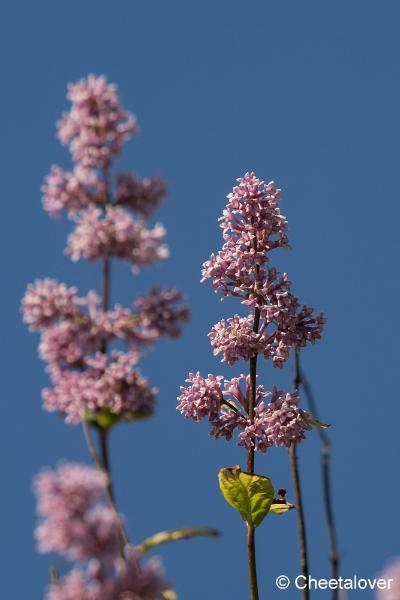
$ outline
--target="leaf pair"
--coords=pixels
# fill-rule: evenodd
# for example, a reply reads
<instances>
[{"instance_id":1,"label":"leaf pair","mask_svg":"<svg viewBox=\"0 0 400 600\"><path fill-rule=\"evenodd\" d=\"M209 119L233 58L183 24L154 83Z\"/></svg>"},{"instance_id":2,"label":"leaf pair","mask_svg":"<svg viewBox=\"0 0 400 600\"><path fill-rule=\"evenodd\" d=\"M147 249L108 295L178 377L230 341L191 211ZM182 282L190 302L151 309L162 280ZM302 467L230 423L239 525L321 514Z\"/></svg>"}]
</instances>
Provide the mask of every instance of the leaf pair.
<instances>
[{"instance_id":1,"label":"leaf pair","mask_svg":"<svg viewBox=\"0 0 400 600\"><path fill-rule=\"evenodd\" d=\"M263 476L242 472L239 466L221 469L219 473L219 482L221 491L226 501L234 507L241 515L244 521L249 525L255 528L260 525L269 512L277 514L281 514L295 507L284 500L274 500L274 488L269 478Z\"/></svg>"}]
</instances>

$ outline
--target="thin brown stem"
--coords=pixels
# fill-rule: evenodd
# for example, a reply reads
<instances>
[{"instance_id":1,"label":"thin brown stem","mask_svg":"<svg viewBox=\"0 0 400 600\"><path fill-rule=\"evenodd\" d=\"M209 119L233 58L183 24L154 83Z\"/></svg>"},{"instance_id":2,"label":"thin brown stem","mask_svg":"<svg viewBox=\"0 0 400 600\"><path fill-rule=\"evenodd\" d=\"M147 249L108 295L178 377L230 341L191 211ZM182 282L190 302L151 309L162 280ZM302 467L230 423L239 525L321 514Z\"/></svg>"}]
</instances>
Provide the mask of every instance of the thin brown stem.
<instances>
[{"instance_id":1,"label":"thin brown stem","mask_svg":"<svg viewBox=\"0 0 400 600\"><path fill-rule=\"evenodd\" d=\"M308 582L309 570L308 565L307 542L302 496L298 465L297 454L297 447L295 443L289 448L289 453L291 469L291 473L297 511L297 522L299 538L300 560L300 568L301 574L305 577L304 581ZM308 600L310 596L308 587L305 587L302 592L303 600Z\"/></svg>"},{"instance_id":2,"label":"thin brown stem","mask_svg":"<svg viewBox=\"0 0 400 600\"><path fill-rule=\"evenodd\" d=\"M121 551L121 555L124 556L124 549L129 543L129 539L120 515L118 512L112 493L112 488L109 471L107 470L99 456L94 445L89 426L85 418L82 422L84 436L89 453L94 464L99 471L104 472L107 476L106 497L108 505L113 512L118 524Z\"/></svg>"},{"instance_id":3,"label":"thin brown stem","mask_svg":"<svg viewBox=\"0 0 400 600\"><path fill-rule=\"evenodd\" d=\"M99 430L99 435L100 457L101 463L104 470L107 474L108 481L107 485L109 495L115 505L115 501L111 476L111 471L109 457L108 443L108 439L109 429L101 428Z\"/></svg>"},{"instance_id":4,"label":"thin brown stem","mask_svg":"<svg viewBox=\"0 0 400 600\"><path fill-rule=\"evenodd\" d=\"M292 481L294 492L297 511L297 521L299 541L300 563L300 570L307 583L309 575L306 528L300 478L297 454L297 445L293 443L289 450L289 455ZM294 371L293 386L295 391L298 391L300 383L299 355L296 349L294 357ZM307 585L302 592L302 596L303 600L309 600L310 596Z\"/></svg>"},{"instance_id":5,"label":"thin brown stem","mask_svg":"<svg viewBox=\"0 0 400 600\"><path fill-rule=\"evenodd\" d=\"M255 531L253 526L248 524L247 527L247 543L248 563L250 586L251 600L259 600L258 586L257 581L256 559L255 542Z\"/></svg>"},{"instance_id":6,"label":"thin brown stem","mask_svg":"<svg viewBox=\"0 0 400 600\"><path fill-rule=\"evenodd\" d=\"M248 564L250 584L251 600L259 600L256 563L255 532L253 525L247 523L247 546ZM250 358L250 381L248 414L251 422L254 421L255 408L256 404L257 368L257 353ZM254 447L252 446L248 449L247 458L247 472L253 475L255 463L255 454ZM254 316L253 331L258 334L260 319L260 311L256 307Z\"/></svg>"},{"instance_id":7,"label":"thin brown stem","mask_svg":"<svg viewBox=\"0 0 400 600\"><path fill-rule=\"evenodd\" d=\"M321 443L321 460L322 482L325 512L328 536L329 552L329 558L331 566L331 577L337 580L339 576L340 558L338 549L337 536L333 507L331 480L331 446L329 438L324 429L317 429ZM300 382L304 390L310 412L313 417L319 420L319 414L316 402L310 385L302 370L300 372ZM332 590L332 600L338 600L339 595L337 590Z\"/></svg>"},{"instance_id":8,"label":"thin brown stem","mask_svg":"<svg viewBox=\"0 0 400 600\"><path fill-rule=\"evenodd\" d=\"M256 404L257 372L257 354L254 354L250 359L250 379L249 402L249 407L248 412L251 423L254 421L255 408ZM254 473L254 446L248 449L247 464L247 471L250 473ZM253 332L258 333L260 318L260 311L258 307L255 310L253 325Z\"/></svg>"},{"instance_id":9,"label":"thin brown stem","mask_svg":"<svg viewBox=\"0 0 400 600\"><path fill-rule=\"evenodd\" d=\"M102 273L102 310L107 311L109 307L110 301L110 258L106 257L103 262Z\"/></svg>"},{"instance_id":10,"label":"thin brown stem","mask_svg":"<svg viewBox=\"0 0 400 600\"><path fill-rule=\"evenodd\" d=\"M60 581L60 578L58 570L54 565L52 565L49 570L49 574L50 582L52 586L58 586Z\"/></svg>"}]
</instances>

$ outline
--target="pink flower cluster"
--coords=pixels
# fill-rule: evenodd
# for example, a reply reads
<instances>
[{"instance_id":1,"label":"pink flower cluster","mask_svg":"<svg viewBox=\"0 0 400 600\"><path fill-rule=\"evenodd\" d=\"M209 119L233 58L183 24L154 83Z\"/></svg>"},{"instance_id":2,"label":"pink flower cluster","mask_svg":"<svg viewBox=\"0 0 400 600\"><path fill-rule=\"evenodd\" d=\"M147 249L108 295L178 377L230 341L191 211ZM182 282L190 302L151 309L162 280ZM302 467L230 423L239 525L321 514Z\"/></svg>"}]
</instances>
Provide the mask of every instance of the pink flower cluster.
<instances>
[{"instance_id":1,"label":"pink flower cluster","mask_svg":"<svg viewBox=\"0 0 400 600\"><path fill-rule=\"evenodd\" d=\"M79 560L91 557L113 557L118 550L117 527L116 520L113 512L102 503L104 496L107 479L106 475L92 467L71 463L64 463L59 466L57 470L45 470L36 477L35 484L35 489L38 499L38 512L42 520L36 530L36 536L39 552L56 552L71 560Z\"/></svg>"},{"instance_id":2,"label":"pink flower cluster","mask_svg":"<svg viewBox=\"0 0 400 600\"><path fill-rule=\"evenodd\" d=\"M68 98L72 104L70 111L64 114L58 124L58 133L60 141L64 144L69 144L74 161L85 167L102 169L109 166L111 162L119 152L124 142L138 132L135 118L121 107L116 86L108 83L105 77L97 77L92 74L88 77L68 86Z\"/></svg>"},{"instance_id":3,"label":"pink flower cluster","mask_svg":"<svg viewBox=\"0 0 400 600\"><path fill-rule=\"evenodd\" d=\"M155 558L150 559L146 564L140 564L135 552L131 550L124 560L116 558L111 566L105 572L98 560L93 560L84 568L75 567L58 583L50 585L45 600L155 600L161 597L161 593L168 589L159 560Z\"/></svg>"},{"instance_id":4,"label":"pink flower cluster","mask_svg":"<svg viewBox=\"0 0 400 600\"><path fill-rule=\"evenodd\" d=\"M119 205L127 207L136 212L145 219L148 219L159 205L167 193L165 182L159 177L155 177L151 179L142 179L133 175L125 173L121 173L117 175L116 199Z\"/></svg>"},{"instance_id":5,"label":"pink flower cluster","mask_svg":"<svg viewBox=\"0 0 400 600\"><path fill-rule=\"evenodd\" d=\"M104 204L106 195L106 187L104 181L98 177L95 170L82 168L78 165L73 172L66 172L54 164L51 169L50 174L46 176L44 185L42 187L43 196L42 200L44 209L53 217L59 217L63 210L67 211L68 215L72 218L78 212L87 208L92 205L100 205Z\"/></svg>"},{"instance_id":6,"label":"pink flower cluster","mask_svg":"<svg viewBox=\"0 0 400 600\"><path fill-rule=\"evenodd\" d=\"M325 319L323 313L313 316L313 309L301 304L299 300L291 291L291 283L285 273L279 273L270 264L270 252L280 247L288 247L287 222L279 210L280 191L272 182L265 184L252 172L244 175L228 196L228 202L221 218L224 244L220 251L203 264L202 280L211 279L215 290L220 291L223 297L236 296L248 310L248 316L234 315L215 324L209 334L214 355L222 355L222 361L232 365L241 359L250 361L260 355L272 360L273 366L280 367L287 361L291 348L299 349L320 339ZM266 392L262 386L258 386L255 393L255 404L250 411L250 375L223 381L223 376L208 375L205 379L198 372L189 374L186 387L182 387L178 402L178 409L185 417L197 420L208 418L212 426L211 435L231 440L234 432L238 432L238 445L264 452L271 446L290 446L304 439L306 431L311 429L312 420L298 405L299 399L297 393L286 393L273 387L271 392ZM270 403L265 404L265 397L271 397ZM241 383L245 384L245 392L241 388Z\"/></svg>"},{"instance_id":7,"label":"pink flower cluster","mask_svg":"<svg viewBox=\"0 0 400 600\"><path fill-rule=\"evenodd\" d=\"M135 302L135 306L139 312L142 325L152 330L156 330L161 334L167 335L172 338L178 337L181 333L181 324L187 322L190 317L190 312L187 306L182 304L183 299L180 291L175 288L171 288L161 289L156 287L152 287L149 292L148 296L139 296Z\"/></svg>"},{"instance_id":8,"label":"pink flower cluster","mask_svg":"<svg viewBox=\"0 0 400 600\"><path fill-rule=\"evenodd\" d=\"M92 292L85 297L79 297L76 288L70 288L52 279L44 279L30 284L22 301L23 320L33 329L41 332L40 355L49 365L48 370L53 386L43 391L44 409L61 413L68 423L79 423L86 413L97 413L106 410L124 420L150 415L153 411L156 397L156 390L150 386L137 370L137 363L144 348L149 347L163 335L175 338L181 331L181 325L189 318L189 311L182 303L181 293L173 289L151 289L149 297L141 296L136 301L136 313L118 305L109 311L102 311L98 296ZM122 339L127 345L129 350L125 353L113 351L108 358L102 351L103 344Z\"/></svg>"},{"instance_id":9,"label":"pink flower cluster","mask_svg":"<svg viewBox=\"0 0 400 600\"><path fill-rule=\"evenodd\" d=\"M70 235L68 239L67 253L75 263L81 258L94 261L110 256L125 260L130 263L135 271L141 267L156 263L168 257L169 251L164 241L165 235L165 228L160 224L156 224L153 229L149 229L140 221L136 220L123 208L111 206L107 207L104 215L101 209L92 206L75 218L76 228Z\"/></svg>"},{"instance_id":10,"label":"pink flower cluster","mask_svg":"<svg viewBox=\"0 0 400 600\"><path fill-rule=\"evenodd\" d=\"M109 282L105 276L102 300L92 291L82 298L76 289L48 278L30 284L22 301L23 318L29 329L40 333L39 354L46 363L52 386L43 390L44 409L61 413L67 423L78 423L83 420L100 428L107 428L121 420L127 421L152 415L158 391L148 383L137 368L142 353L163 335L176 338L190 315L178 290L152 288L148 296L139 295L132 310L118 305L108 310ZM148 221L167 193L162 178L143 179L125 172L112 179L111 168L124 143L137 132L136 119L121 106L116 86L108 83L106 78L90 75L67 89L71 106L58 123L58 134L61 142L69 146L74 164L71 172L53 165L42 187L44 209L54 218L65 212L75 227L69 236L66 252L74 262L83 258L110 266L112 257L127 261L135 272L169 256L162 224L149 225ZM48 590L47 600L155 600L166 587L159 565L155 559L142 566L133 550L121 555L117 516L104 502L107 477L91 468L67 463L54 471L44 471L35 482L41 519L36 534L40 551L55 551L69 559L82 562Z\"/></svg>"},{"instance_id":11,"label":"pink flower cluster","mask_svg":"<svg viewBox=\"0 0 400 600\"><path fill-rule=\"evenodd\" d=\"M62 369L56 364L51 364L48 369L53 387L43 389L44 410L60 412L64 415L67 423L78 423L85 417L85 413L95 414L99 412L107 411L122 420L128 421L136 418L150 416L155 406L157 389L149 387L147 380L134 368L137 364L139 355L135 352L122 353L115 351L108 358L104 353L98 352L93 358L85 358L85 369L76 371Z\"/></svg>"},{"instance_id":12,"label":"pink flower cluster","mask_svg":"<svg viewBox=\"0 0 400 600\"><path fill-rule=\"evenodd\" d=\"M133 550L128 550L125 557L121 558L118 537L118 525L117 516L105 503L106 475L94 468L73 463L63 463L55 470L46 469L36 477L34 485L37 497L40 521L35 531L39 552L55 552L79 564L56 584L51 585L46 596L47 600L115 600L119 598L138 598L138 600L154 600L167 587L158 560L154 559L143 565L139 564L138 558Z\"/></svg>"},{"instance_id":13,"label":"pink flower cluster","mask_svg":"<svg viewBox=\"0 0 400 600\"><path fill-rule=\"evenodd\" d=\"M238 184L228 196L228 203L223 213L221 225L225 242L221 251L211 257L203 266L203 279L212 278L214 289L220 289L224 296L237 295L246 298L249 290L254 288L263 278L263 267L268 260L267 252L275 248L288 246L288 241L286 236L287 226L287 221L280 213L278 206L280 190L275 188L274 181L266 185L256 177L254 173L246 173L243 177L238 179Z\"/></svg>"},{"instance_id":14,"label":"pink flower cluster","mask_svg":"<svg viewBox=\"0 0 400 600\"><path fill-rule=\"evenodd\" d=\"M212 278L214 289L222 291L223 296L238 296L252 313L257 309L261 315L258 330L253 332L252 317L244 318L236 315L226 323L222 321L214 326L210 335L215 354L223 353L223 361L233 364L240 358L248 360L256 353L263 354L266 359L272 358L274 366L281 367L287 359L291 348L301 348L320 339L325 319L323 313L313 317L313 309L302 305L297 297L290 291L291 283L285 273L278 273L275 268L266 266L270 259L268 253L275 248L288 246L287 232L287 221L280 213L278 206L280 190L276 189L273 182L267 184L257 179L254 173L246 173L228 197L228 203L221 219L225 243L221 251L203 265L202 280Z\"/></svg>"},{"instance_id":15,"label":"pink flower cluster","mask_svg":"<svg viewBox=\"0 0 400 600\"><path fill-rule=\"evenodd\" d=\"M273 387L272 392L266 392L263 386L257 385L255 415L252 423L248 415L250 387L250 377L242 375L238 378L223 381L223 376L208 375L205 379L198 373L190 373L187 381L188 387L181 387L181 394L178 398L178 409L185 417L198 421L207 417L212 426L211 435L217 438L224 437L228 440L232 438L234 431L238 430L238 446L253 447L259 451L264 452L273 445L289 447L293 444L300 442L305 436L305 432L311 428L309 415L298 406L298 395L294 393L286 393ZM271 397L270 401L266 406L263 400L267 397ZM240 384L244 384L244 392Z\"/></svg>"},{"instance_id":16,"label":"pink flower cluster","mask_svg":"<svg viewBox=\"0 0 400 600\"><path fill-rule=\"evenodd\" d=\"M73 172L66 172L58 166L53 166L42 187L44 208L53 217L58 217L64 209L76 225L69 237L66 252L74 262L82 258L94 261L110 256L128 261L135 272L141 268L158 262L168 257L169 253L165 240L165 229L160 223L148 228L146 223L166 194L166 186L162 178L142 179L130 173L117 174L114 197L108 169L125 141L137 131L135 119L120 106L116 87L107 83L106 78L91 76L70 86L68 96L72 103L70 111L64 115L59 124L59 137L63 143L69 144L75 164ZM135 219L130 211L136 213Z\"/></svg>"},{"instance_id":17,"label":"pink flower cluster","mask_svg":"<svg viewBox=\"0 0 400 600\"><path fill-rule=\"evenodd\" d=\"M291 346L299 349L309 342L313 343L320 338L323 325L325 320L322 314L312 318L312 309L304 305L300 310L291 312L284 324L279 324L279 320L283 321L277 307L276 320L267 318L261 319L261 325L257 333L253 331L253 320L251 316L241 317L237 314L226 320L222 320L213 326L209 335L215 355L223 354L222 361L232 365L241 358L247 361L256 354L262 354L267 359L272 358L274 367L282 367L288 358ZM268 324L272 326L267 333Z\"/></svg>"}]
</instances>

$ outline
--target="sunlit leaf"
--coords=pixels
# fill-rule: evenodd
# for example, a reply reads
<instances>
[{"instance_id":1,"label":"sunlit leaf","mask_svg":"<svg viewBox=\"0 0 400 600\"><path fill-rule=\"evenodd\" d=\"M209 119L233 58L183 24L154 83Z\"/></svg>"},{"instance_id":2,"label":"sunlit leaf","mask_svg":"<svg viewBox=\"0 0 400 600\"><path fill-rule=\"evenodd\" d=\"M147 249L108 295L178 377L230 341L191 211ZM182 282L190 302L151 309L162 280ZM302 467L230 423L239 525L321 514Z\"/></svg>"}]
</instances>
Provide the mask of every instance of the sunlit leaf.
<instances>
[{"instance_id":1,"label":"sunlit leaf","mask_svg":"<svg viewBox=\"0 0 400 600\"><path fill-rule=\"evenodd\" d=\"M278 515L285 513L295 508L295 506L296 505L285 502L273 502L270 508L270 512L271 512Z\"/></svg>"},{"instance_id":2,"label":"sunlit leaf","mask_svg":"<svg viewBox=\"0 0 400 600\"><path fill-rule=\"evenodd\" d=\"M305 417L306 422L311 425L317 427L321 429L325 429L330 427L330 425L329 424L323 423L311 417Z\"/></svg>"},{"instance_id":3,"label":"sunlit leaf","mask_svg":"<svg viewBox=\"0 0 400 600\"><path fill-rule=\"evenodd\" d=\"M141 555L160 545L176 541L189 539L195 537L216 537L220 535L219 531L214 529L203 527L194 527L190 528L185 528L177 530L164 531L153 535L142 542L135 547L136 552Z\"/></svg>"},{"instance_id":4,"label":"sunlit leaf","mask_svg":"<svg viewBox=\"0 0 400 600\"><path fill-rule=\"evenodd\" d=\"M241 471L240 467L237 467L221 469L219 473L219 482L221 491L226 501L234 507L241 515L244 521L254 527L258 527L270 510L274 495L274 489L270 480L266 477Z\"/></svg>"}]
</instances>

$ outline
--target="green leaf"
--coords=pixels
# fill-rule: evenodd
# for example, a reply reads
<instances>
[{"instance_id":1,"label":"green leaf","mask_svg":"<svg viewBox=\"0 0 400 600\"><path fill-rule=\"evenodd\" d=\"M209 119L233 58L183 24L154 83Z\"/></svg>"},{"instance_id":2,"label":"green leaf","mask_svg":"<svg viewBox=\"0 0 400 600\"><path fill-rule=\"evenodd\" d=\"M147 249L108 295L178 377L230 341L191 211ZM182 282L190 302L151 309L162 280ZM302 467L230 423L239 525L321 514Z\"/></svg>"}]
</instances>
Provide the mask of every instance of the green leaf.
<instances>
[{"instance_id":1,"label":"green leaf","mask_svg":"<svg viewBox=\"0 0 400 600\"><path fill-rule=\"evenodd\" d=\"M285 502L275 502L275 501L271 504L270 511L271 512L278 515L285 513L295 508L295 505Z\"/></svg>"},{"instance_id":2,"label":"green leaf","mask_svg":"<svg viewBox=\"0 0 400 600\"><path fill-rule=\"evenodd\" d=\"M206 537L217 537L221 533L217 530L205 527L192 527L190 528L185 528L177 530L163 531L153 535L145 540L140 544L135 547L136 552L141 555L163 544L181 540L184 540L199 536Z\"/></svg>"},{"instance_id":3,"label":"green leaf","mask_svg":"<svg viewBox=\"0 0 400 600\"><path fill-rule=\"evenodd\" d=\"M235 467L221 469L219 473L219 482L221 491L226 501L234 507L241 515L244 521L255 528L259 526L269 511L274 497L274 489L269 479L263 476L242 472L239 466Z\"/></svg>"},{"instance_id":4,"label":"green leaf","mask_svg":"<svg viewBox=\"0 0 400 600\"><path fill-rule=\"evenodd\" d=\"M87 412L85 416L86 420L89 424L102 429L108 429L114 425L119 419L119 417L111 412L111 411L105 408L98 412L94 413Z\"/></svg>"},{"instance_id":5,"label":"green leaf","mask_svg":"<svg viewBox=\"0 0 400 600\"><path fill-rule=\"evenodd\" d=\"M122 416L112 412L107 408L103 408L101 411L93 413L87 412L85 416L87 422L91 425L100 429L108 429L118 423L119 423L143 420L151 416L151 412L139 412L125 411Z\"/></svg>"},{"instance_id":6,"label":"green leaf","mask_svg":"<svg viewBox=\"0 0 400 600\"><path fill-rule=\"evenodd\" d=\"M311 425L314 426L315 426L321 429L326 429L330 427L330 425L319 421L318 420L311 417L305 417L306 422Z\"/></svg>"}]
</instances>

